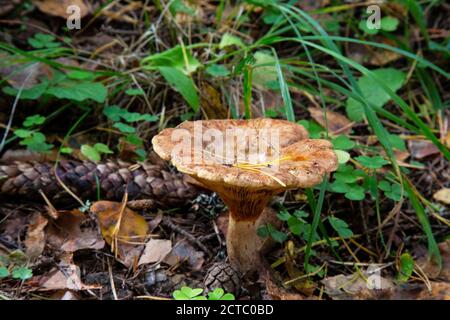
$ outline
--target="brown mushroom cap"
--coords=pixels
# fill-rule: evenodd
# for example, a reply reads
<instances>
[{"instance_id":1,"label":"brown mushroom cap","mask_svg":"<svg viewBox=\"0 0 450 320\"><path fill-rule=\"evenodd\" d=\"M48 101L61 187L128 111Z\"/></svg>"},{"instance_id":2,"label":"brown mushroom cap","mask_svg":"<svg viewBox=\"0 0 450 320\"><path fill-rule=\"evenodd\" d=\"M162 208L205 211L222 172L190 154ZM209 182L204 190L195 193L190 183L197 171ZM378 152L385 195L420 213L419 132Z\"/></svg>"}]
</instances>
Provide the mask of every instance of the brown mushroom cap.
<instances>
[{"instance_id":1,"label":"brown mushroom cap","mask_svg":"<svg viewBox=\"0 0 450 320\"><path fill-rule=\"evenodd\" d=\"M170 160L177 169L197 179L214 190L214 186L229 187L244 187L250 189L259 189L272 190L276 193L287 189L311 187L320 183L324 175L335 170L338 164L337 158L329 141L318 139L308 139L308 133L301 125L283 120L267 119L256 119L252 120L217 120L185 122L174 128L166 129L153 138L152 142L155 151L165 160ZM261 161L251 162L257 166L245 166L247 162L243 162L244 166L239 166L239 161L221 156L215 156L205 150L211 149L211 139L201 140L201 150L194 150L194 130L195 124L204 132L208 129L217 130L222 133L227 130L236 131L236 136L241 139L242 129L254 129L258 131L264 129L279 130L279 148L276 153L269 150L255 156ZM203 159L196 161L180 153L173 154L173 149L181 143L189 144L191 155L202 153ZM260 143L257 135L246 142L230 140L225 137L225 144L233 144L248 143L243 148L244 152L251 153L250 145ZM190 134L191 139L173 141L174 133L181 129L180 136L184 133ZM250 134L256 131L249 130ZM269 163L272 165L263 165Z\"/></svg>"}]
</instances>

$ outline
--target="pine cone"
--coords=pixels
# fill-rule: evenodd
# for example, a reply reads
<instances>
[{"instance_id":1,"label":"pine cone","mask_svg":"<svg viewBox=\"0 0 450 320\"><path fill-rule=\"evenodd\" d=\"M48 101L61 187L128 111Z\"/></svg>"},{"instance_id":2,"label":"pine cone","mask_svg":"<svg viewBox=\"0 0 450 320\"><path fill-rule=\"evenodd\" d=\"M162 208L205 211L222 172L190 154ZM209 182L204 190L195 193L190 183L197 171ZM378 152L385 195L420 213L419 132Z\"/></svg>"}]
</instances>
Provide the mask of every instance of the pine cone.
<instances>
[{"instance_id":1,"label":"pine cone","mask_svg":"<svg viewBox=\"0 0 450 320\"><path fill-rule=\"evenodd\" d=\"M179 173L172 173L166 170L162 166L142 163L133 165L127 163L109 161L105 163L97 163L86 161L61 160L56 169L56 173L62 182L67 186L79 197L83 199L96 199L98 188L102 199L115 200L121 201L125 191L128 191L128 200L141 199L149 199L154 200L156 205L163 207L175 206L183 204L188 200L193 199L200 193L200 188L188 182L189 177ZM17 162L7 165L0 165L0 194L24 197L30 199L42 199L38 191L41 190L52 201L64 200L71 198L55 178L55 172L54 163L50 162L41 163L35 162Z\"/></svg>"},{"instance_id":2,"label":"pine cone","mask_svg":"<svg viewBox=\"0 0 450 320\"><path fill-rule=\"evenodd\" d=\"M241 284L241 280L240 273L234 268L229 264L224 262L220 262L212 265L208 270L204 280L204 288L206 292L212 291L217 288L221 288L227 293L233 293L236 297L239 293Z\"/></svg>"}]
</instances>

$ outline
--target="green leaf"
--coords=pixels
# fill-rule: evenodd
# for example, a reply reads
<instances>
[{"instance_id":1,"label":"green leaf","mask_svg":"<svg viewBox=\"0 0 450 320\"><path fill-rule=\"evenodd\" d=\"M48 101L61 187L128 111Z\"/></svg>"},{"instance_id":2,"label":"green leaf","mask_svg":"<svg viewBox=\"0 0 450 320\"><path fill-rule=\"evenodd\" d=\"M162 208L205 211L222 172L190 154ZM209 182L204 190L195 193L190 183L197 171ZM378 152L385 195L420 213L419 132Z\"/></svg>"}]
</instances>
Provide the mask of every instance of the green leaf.
<instances>
[{"instance_id":1,"label":"green leaf","mask_svg":"<svg viewBox=\"0 0 450 320\"><path fill-rule=\"evenodd\" d=\"M257 230L257 235L262 238L265 238L269 236L269 232L266 224L262 224L264 225L260 225Z\"/></svg>"},{"instance_id":2,"label":"green leaf","mask_svg":"<svg viewBox=\"0 0 450 320\"><path fill-rule=\"evenodd\" d=\"M26 127L30 127L35 125L39 125L44 123L46 118L37 114L36 115L30 116L27 117L23 123L24 126Z\"/></svg>"},{"instance_id":3,"label":"green leaf","mask_svg":"<svg viewBox=\"0 0 450 320\"><path fill-rule=\"evenodd\" d=\"M110 150L108 146L102 143L96 143L93 147L96 151L100 153L111 154L114 152Z\"/></svg>"},{"instance_id":4,"label":"green leaf","mask_svg":"<svg viewBox=\"0 0 450 320\"><path fill-rule=\"evenodd\" d=\"M175 300L189 300L190 298L184 294L181 290L176 290L173 292L173 296Z\"/></svg>"},{"instance_id":5,"label":"green leaf","mask_svg":"<svg viewBox=\"0 0 450 320\"><path fill-rule=\"evenodd\" d=\"M113 106L108 106L103 109L103 114L113 121L120 121L122 115L128 112L126 111L128 110L123 109L116 105L111 105Z\"/></svg>"},{"instance_id":6,"label":"green leaf","mask_svg":"<svg viewBox=\"0 0 450 320\"><path fill-rule=\"evenodd\" d=\"M344 150L348 150L352 149L355 145L355 142L350 139L346 136L341 135L332 139L332 143L335 149Z\"/></svg>"},{"instance_id":7,"label":"green leaf","mask_svg":"<svg viewBox=\"0 0 450 320\"><path fill-rule=\"evenodd\" d=\"M195 112L197 112L199 108L199 97L197 93L197 90L192 79L187 76L181 71L175 68L171 67L159 67L158 69L169 84L172 87L179 92L188 103Z\"/></svg>"},{"instance_id":8,"label":"green leaf","mask_svg":"<svg viewBox=\"0 0 450 320\"><path fill-rule=\"evenodd\" d=\"M20 138L27 138L32 136L33 135L33 131L28 130L24 129L18 129L14 131L14 135L18 136Z\"/></svg>"},{"instance_id":9,"label":"green leaf","mask_svg":"<svg viewBox=\"0 0 450 320\"><path fill-rule=\"evenodd\" d=\"M61 149L60 147L60 152L64 154L71 154L73 151L73 149L69 147L62 147Z\"/></svg>"},{"instance_id":10,"label":"green leaf","mask_svg":"<svg viewBox=\"0 0 450 320\"><path fill-rule=\"evenodd\" d=\"M304 235L307 233L307 225L305 222L298 218L293 216L291 216L287 221L288 226L290 231L291 232L295 235L299 236Z\"/></svg>"},{"instance_id":11,"label":"green leaf","mask_svg":"<svg viewBox=\"0 0 450 320\"><path fill-rule=\"evenodd\" d=\"M235 300L235 296L231 293L227 293L223 295L220 300Z\"/></svg>"},{"instance_id":12,"label":"green leaf","mask_svg":"<svg viewBox=\"0 0 450 320\"><path fill-rule=\"evenodd\" d=\"M121 122L118 122L113 124L113 127L119 130L124 133L135 133L136 131L136 129L135 128L131 126Z\"/></svg>"},{"instance_id":13,"label":"green leaf","mask_svg":"<svg viewBox=\"0 0 450 320\"><path fill-rule=\"evenodd\" d=\"M256 87L263 88L270 88L270 82L277 82L278 78L278 72L276 66L276 59L272 55L267 53L263 51L257 51L254 55L255 62L252 74L252 82Z\"/></svg>"},{"instance_id":14,"label":"green leaf","mask_svg":"<svg viewBox=\"0 0 450 320\"><path fill-rule=\"evenodd\" d=\"M350 184L348 185L349 189L345 194L345 197L350 200L355 201L360 201L364 199L365 197L365 189L362 187L356 184Z\"/></svg>"},{"instance_id":15,"label":"green leaf","mask_svg":"<svg viewBox=\"0 0 450 320\"><path fill-rule=\"evenodd\" d=\"M414 261L412 257L409 253L403 253L400 258L400 268L399 272L397 276L397 280L401 283L404 283L408 281L412 274L414 269Z\"/></svg>"},{"instance_id":16,"label":"green leaf","mask_svg":"<svg viewBox=\"0 0 450 320\"><path fill-rule=\"evenodd\" d=\"M33 276L32 271L32 270L26 267L22 266L20 267L14 267L12 271L12 277L15 279L26 280L32 277Z\"/></svg>"},{"instance_id":17,"label":"green leaf","mask_svg":"<svg viewBox=\"0 0 450 320\"><path fill-rule=\"evenodd\" d=\"M140 88L130 88L125 91L125 95L126 94L130 96L145 95L145 92Z\"/></svg>"},{"instance_id":18,"label":"green leaf","mask_svg":"<svg viewBox=\"0 0 450 320\"><path fill-rule=\"evenodd\" d=\"M282 221L287 221L291 216L287 210L281 210L277 215L278 219L280 219Z\"/></svg>"},{"instance_id":19,"label":"green leaf","mask_svg":"<svg viewBox=\"0 0 450 320\"><path fill-rule=\"evenodd\" d=\"M90 160L94 162L96 162L100 161L101 157L99 152L93 147L85 144L81 146L81 153L85 156Z\"/></svg>"},{"instance_id":20,"label":"green leaf","mask_svg":"<svg viewBox=\"0 0 450 320\"><path fill-rule=\"evenodd\" d=\"M367 156L359 156L354 159L359 162L364 166L371 169L378 169L389 163L390 162L386 160L381 156L375 156L371 157Z\"/></svg>"},{"instance_id":21,"label":"green leaf","mask_svg":"<svg viewBox=\"0 0 450 320\"><path fill-rule=\"evenodd\" d=\"M244 48L245 46L241 38L238 37L229 33L225 33L222 37L220 42L219 45L219 49L222 49L229 46L233 46L233 45L240 48Z\"/></svg>"},{"instance_id":22,"label":"green leaf","mask_svg":"<svg viewBox=\"0 0 450 320\"><path fill-rule=\"evenodd\" d=\"M67 99L77 101L84 101L90 99L95 101L101 103L105 101L107 96L107 91L106 87L102 84L98 82L81 82L73 80L65 80L55 84L47 89L46 93L54 96L60 99Z\"/></svg>"},{"instance_id":23,"label":"green leaf","mask_svg":"<svg viewBox=\"0 0 450 320\"><path fill-rule=\"evenodd\" d=\"M195 14L195 10L186 5L183 0L174 0L170 2L169 11L170 11L172 15L176 15L178 13L184 13L194 17Z\"/></svg>"},{"instance_id":24,"label":"green leaf","mask_svg":"<svg viewBox=\"0 0 450 320\"><path fill-rule=\"evenodd\" d=\"M0 266L0 279L8 277L10 274L9 270L4 266Z\"/></svg>"},{"instance_id":25,"label":"green leaf","mask_svg":"<svg viewBox=\"0 0 450 320\"><path fill-rule=\"evenodd\" d=\"M96 76L95 75L93 72L82 70L75 70L67 73L67 77L71 79L80 80L94 80Z\"/></svg>"},{"instance_id":26,"label":"green leaf","mask_svg":"<svg viewBox=\"0 0 450 320\"><path fill-rule=\"evenodd\" d=\"M32 132L31 136L27 137L19 143L21 144L19 145L26 145L28 150L33 151L40 153L45 153L49 151L53 146L52 144L47 144L45 135L39 132Z\"/></svg>"},{"instance_id":27,"label":"green leaf","mask_svg":"<svg viewBox=\"0 0 450 320\"><path fill-rule=\"evenodd\" d=\"M287 235L284 233L278 230L270 224L267 224L267 229L272 239L277 242L282 243L287 239Z\"/></svg>"},{"instance_id":28,"label":"green leaf","mask_svg":"<svg viewBox=\"0 0 450 320\"><path fill-rule=\"evenodd\" d=\"M388 32L391 32L396 30L398 26L399 22L400 21L396 18L391 16L385 16L387 17L383 17L380 21L381 29Z\"/></svg>"},{"instance_id":29,"label":"green leaf","mask_svg":"<svg viewBox=\"0 0 450 320\"><path fill-rule=\"evenodd\" d=\"M160 53L152 55L144 59L143 63L149 65L150 68L154 68L159 69L169 67L177 70L185 75L188 75L196 71L202 65L197 59L193 57L189 50L185 50L179 45L175 46L175 47Z\"/></svg>"},{"instance_id":30,"label":"green leaf","mask_svg":"<svg viewBox=\"0 0 450 320\"><path fill-rule=\"evenodd\" d=\"M389 140L392 146L400 151L404 151L408 150L406 148L405 141L398 135L390 134L389 136Z\"/></svg>"},{"instance_id":31,"label":"green leaf","mask_svg":"<svg viewBox=\"0 0 450 320\"><path fill-rule=\"evenodd\" d=\"M208 300L221 300L221 298L224 294L225 293L223 289L221 288L217 288L213 291L208 293Z\"/></svg>"},{"instance_id":32,"label":"green leaf","mask_svg":"<svg viewBox=\"0 0 450 320\"><path fill-rule=\"evenodd\" d=\"M305 128L308 132L311 138L314 139L320 138L325 131L324 128L314 121L302 120L301 120L296 123L298 123L305 127Z\"/></svg>"},{"instance_id":33,"label":"green leaf","mask_svg":"<svg viewBox=\"0 0 450 320\"><path fill-rule=\"evenodd\" d=\"M122 118L128 122L133 122L142 121L153 122L158 120L158 117L153 115L147 114L142 114L135 112L128 112L128 111L120 115Z\"/></svg>"},{"instance_id":34,"label":"green leaf","mask_svg":"<svg viewBox=\"0 0 450 320\"><path fill-rule=\"evenodd\" d=\"M230 71L223 65L213 64L209 66L208 66L205 71L209 74L214 77L225 77L229 75L230 73Z\"/></svg>"},{"instance_id":35,"label":"green leaf","mask_svg":"<svg viewBox=\"0 0 450 320\"><path fill-rule=\"evenodd\" d=\"M340 237L345 238L347 238L353 236L353 232L349 229L348 225L344 220L337 218L333 216L329 216L328 219L330 223L334 230L338 233Z\"/></svg>"},{"instance_id":36,"label":"green leaf","mask_svg":"<svg viewBox=\"0 0 450 320\"><path fill-rule=\"evenodd\" d=\"M334 150L335 153L338 159L338 163L340 164L344 164L348 162L350 159L350 154L348 152L341 150Z\"/></svg>"},{"instance_id":37,"label":"green leaf","mask_svg":"<svg viewBox=\"0 0 450 320\"><path fill-rule=\"evenodd\" d=\"M142 147L143 145L143 141L137 135L133 134L130 134L125 137L126 141L138 147Z\"/></svg>"},{"instance_id":38,"label":"green leaf","mask_svg":"<svg viewBox=\"0 0 450 320\"><path fill-rule=\"evenodd\" d=\"M359 29L366 33L366 34L370 35L374 35L378 33L379 31L379 30L375 28L371 29L367 26L367 19L362 19L359 23L358 25Z\"/></svg>"},{"instance_id":39,"label":"green leaf","mask_svg":"<svg viewBox=\"0 0 450 320\"><path fill-rule=\"evenodd\" d=\"M340 180L336 180L330 184L329 187L332 192L339 193L345 193L349 191L350 189L349 185L346 183Z\"/></svg>"},{"instance_id":40,"label":"green leaf","mask_svg":"<svg viewBox=\"0 0 450 320\"><path fill-rule=\"evenodd\" d=\"M365 74L357 82L361 90L361 91L369 105L373 105L376 107L383 107L390 99L390 95L374 80ZM406 77L405 73L393 68L385 68L381 69L373 70L373 74L383 80L385 85L395 92L401 88ZM360 102L352 98L348 98L346 105L346 110L349 118L354 121L361 121L364 117L364 107Z\"/></svg>"}]
</instances>

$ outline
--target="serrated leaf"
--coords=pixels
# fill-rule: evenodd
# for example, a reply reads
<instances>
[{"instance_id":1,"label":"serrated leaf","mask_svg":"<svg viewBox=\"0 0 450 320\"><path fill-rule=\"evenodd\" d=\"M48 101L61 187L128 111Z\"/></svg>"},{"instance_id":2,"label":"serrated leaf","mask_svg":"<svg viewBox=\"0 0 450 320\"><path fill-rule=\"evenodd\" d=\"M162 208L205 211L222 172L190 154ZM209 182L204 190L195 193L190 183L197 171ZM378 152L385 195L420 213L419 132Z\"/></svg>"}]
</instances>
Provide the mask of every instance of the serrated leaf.
<instances>
[{"instance_id":1,"label":"serrated leaf","mask_svg":"<svg viewBox=\"0 0 450 320\"><path fill-rule=\"evenodd\" d=\"M347 238L353 236L353 232L349 229L348 225L344 220L337 218L333 216L329 216L328 219L330 223L334 230L338 233L340 237L345 238Z\"/></svg>"}]
</instances>

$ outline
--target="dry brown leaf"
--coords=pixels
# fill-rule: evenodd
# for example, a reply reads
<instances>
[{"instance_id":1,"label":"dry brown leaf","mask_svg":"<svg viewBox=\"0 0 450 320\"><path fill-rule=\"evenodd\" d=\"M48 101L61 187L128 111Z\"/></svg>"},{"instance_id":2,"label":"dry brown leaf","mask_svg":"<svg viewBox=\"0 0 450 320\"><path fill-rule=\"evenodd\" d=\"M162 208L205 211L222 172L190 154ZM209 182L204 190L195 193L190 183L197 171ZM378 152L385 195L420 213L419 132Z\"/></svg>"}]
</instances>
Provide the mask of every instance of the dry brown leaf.
<instances>
[{"instance_id":1,"label":"dry brown leaf","mask_svg":"<svg viewBox=\"0 0 450 320\"><path fill-rule=\"evenodd\" d=\"M262 277L264 281L268 296L273 300L304 300L308 298L306 298L300 294L290 292L285 289L278 286L272 279L271 272L267 270L265 270Z\"/></svg>"},{"instance_id":2,"label":"dry brown leaf","mask_svg":"<svg viewBox=\"0 0 450 320\"><path fill-rule=\"evenodd\" d=\"M7 81L11 86L17 89L21 88L23 86L24 89L28 89L33 87L40 83L44 79L51 79L53 76L53 72L49 66L43 63L38 62L38 63L27 64L18 62L7 56L6 57L2 56L2 60L9 62L4 64L0 69L0 73Z\"/></svg>"},{"instance_id":3,"label":"dry brown leaf","mask_svg":"<svg viewBox=\"0 0 450 320\"><path fill-rule=\"evenodd\" d=\"M410 140L408 143L409 151L410 149L411 156L417 159L422 159L431 155L439 154L439 150L438 149L432 142L425 140Z\"/></svg>"},{"instance_id":4,"label":"dry brown leaf","mask_svg":"<svg viewBox=\"0 0 450 320\"><path fill-rule=\"evenodd\" d=\"M163 261L164 262L172 266L173 266L184 261L187 261L191 268L196 271L200 270L205 260L204 257L204 253L201 251L196 251L193 246L191 246L186 240L182 240L177 242L170 252Z\"/></svg>"},{"instance_id":5,"label":"dry brown leaf","mask_svg":"<svg viewBox=\"0 0 450 320\"><path fill-rule=\"evenodd\" d=\"M450 239L445 241L438 244L442 259L442 267L440 271L438 266L430 261L428 255L424 255L417 259L416 264L420 266L421 268L429 278L431 278L445 281L450 283Z\"/></svg>"},{"instance_id":6,"label":"dry brown leaf","mask_svg":"<svg viewBox=\"0 0 450 320\"><path fill-rule=\"evenodd\" d=\"M433 194L433 198L436 200L448 205L450 205L450 188L443 188Z\"/></svg>"},{"instance_id":7,"label":"dry brown leaf","mask_svg":"<svg viewBox=\"0 0 450 320\"><path fill-rule=\"evenodd\" d=\"M150 239L146 244L144 251L139 259L138 266L145 264L156 263L162 261L170 252L172 248L172 244L170 240L156 239Z\"/></svg>"},{"instance_id":8,"label":"dry brown leaf","mask_svg":"<svg viewBox=\"0 0 450 320\"><path fill-rule=\"evenodd\" d=\"M73 264L60 264L58 267L50 271L48 275L40 281L38 291L55 290L63 290L65 289L78 291L79 290L89 290L102 288L100 286L86 285L82 283L80 276L80 271L79 267Z\"/></svg>"},{"instance_id":9,"label":"dry brown leaf","mask_svg":"<svg viewBox=\"0 0 450 320\"><path fill-rule=\"evenodd\" d=\"M351 132L351 128L353 123L343 115L336 112L327 110L326 115L326 120L325 122L324 111L320 108L315 107L311 107L307 109L310 113L312 118L322 126L322 127L326 128L326 122L328 122L328 126L329 132L336 135L339 134L348 134Z\"/></svg>"},{"instance_id":10,"label":"dry brown leaf","mask_svg":"<svg viewBox=\"0 0 450 320\"><path fill-rule=\"evenodd\" d=\"M351 59L361 64L368 64L376 66L383 66L397 60L403 56L399 53L381 48L377 48L370 46L362 44L354 43L348 43L348 54ZM379 43L396 47L395 42L383 37L379 36L375 40Z\"/></svg>"},{"instance_id":11,"label":"dry brown leaf","mask_svg":"<svg viewBox=\"0 0 450 320\"><path fill-rule=\"evenodd\" d=\"M32 261L39 257L42 253L44 249L45 245L45 232L44 230L48 222L48 220L40 213L36 213L31 220L32 221L29 225L27 235L25 242L26 250L26 254L29 258Z\"/></svg>"},{"instance_id":12,"label":"dry brown leaf","mask_svg":"<svg viewBox=\"0 0 450 320\"><path fill-rule=\"evenodd\" d=\"M394 289L394 284L390 279L382 277L381 276L376 278L377 284L377 289L373 289L371 286L373 278L368 274L364 273L365 280L360 274L356 273L351 275L339 275L326 278L321 281L325 287L325 291L329 297L335 300L345 300L373 299L378 298L383 294L388 294L393 287Z\"/></svg>"},{"instance_id":13,"label":"dry brown leaf","mask_svg":"<svg viewBox=\"0 0 450 320\"><path fill-rule=\"evenodd\" d=\"M446 282L430 282L431 290L423 284L407 284L397 287L393 290L389 296L389 299L396 300L450 300L450 284Z\"/></svg>"},{"instance_id":14,"label":"dry brown leaf","mask_svg":"<svg viewBox=\"0 0 450 320\"><path fill-rule=\"evenodd\" d=\"M118 258L124 265L128 266L135 265L141 253L145 239L148 233L148 224L144 218L128 208L124 207L122 203L107 201L97 201L92 204L90 210L97 215L102 234L106 242L111 245Z\"/></svg>"},{"instance_id":15,"label":"dry brown leaf","mask_svg":"<svg viewBox=\"0 0 450 320\"><path fill-rule=\"evenodd\" d=\"M222 119L227 118L228 114L228 109L224 106L222 102L220 93L212 86L208 82L203 82L202 86L201 95L201 105L202 111L206 112L207 119Z\"/></svg>"},{"instance_id":16,"label":"dry brown leaf","mask_svg":"<svg viewBox=\"0 0 450 320\"><path fill-rule=\"evenodd\" d=\"M66 252L74 252L83 249L91 249L98 250L104 247L105 243L98 231L95 222L90 220L87 216L78 210L71 211L59 211L59 218L47 227L47 242L54 247Z\"/></svg>"},{"instance_id":17,"label":"dry brown leaf","mask_svg":"<svg viewBox=\"0 0 450 320\"><path fill-rule=\"evenodd\" d=\"M80 15L81 19L82 18L89 14L91 10L90 6L86 4L83 0L32 0L32 3L41 11L47 14L60 17L66 19L70 17L72 13L70 10L68 12L68 7L72 5L78 6Z\"/></svg>"}]
</instances>

